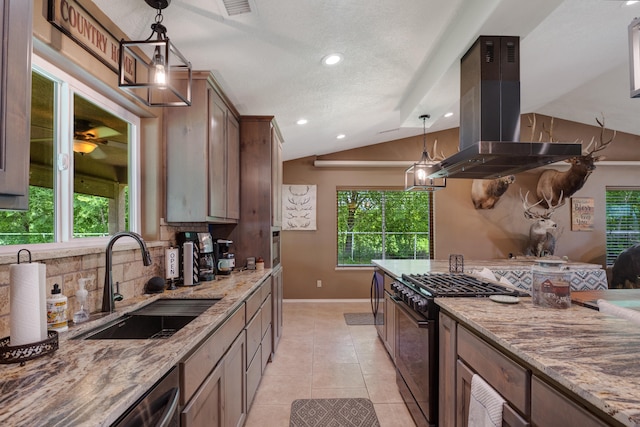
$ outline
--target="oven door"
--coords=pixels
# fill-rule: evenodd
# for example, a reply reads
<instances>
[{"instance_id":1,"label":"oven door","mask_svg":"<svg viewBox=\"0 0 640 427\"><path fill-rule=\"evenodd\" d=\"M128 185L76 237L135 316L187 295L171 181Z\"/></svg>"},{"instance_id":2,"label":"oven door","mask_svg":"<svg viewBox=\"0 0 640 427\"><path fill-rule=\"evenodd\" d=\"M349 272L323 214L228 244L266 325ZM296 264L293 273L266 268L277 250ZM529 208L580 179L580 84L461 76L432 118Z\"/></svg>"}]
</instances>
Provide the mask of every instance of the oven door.
<instances>
[{"instance_id":1,"label":"oven door","mask_svg":"<svg viewBox=\"0 0 640 427\"><path fill-rule=\"evenodd\" d=\"M379 336L383 341L387 340L384 324L384 273L377 269L374 272L371 283L370 296L371 306L374 319L374 323Z\"/></svg>"},{"instance_id":2,"label":"oven door","mask_svg":"<svg viewBox=\"0 0 640 427\"><path fill-rule=\"evenodd\" d=\"M400 300L393 298L396 305L396 356L397 382L404 401L418 426L435 426L437 421L437 352L436 321L427 319L413 310Z\"/></svg>"}]
</instances>

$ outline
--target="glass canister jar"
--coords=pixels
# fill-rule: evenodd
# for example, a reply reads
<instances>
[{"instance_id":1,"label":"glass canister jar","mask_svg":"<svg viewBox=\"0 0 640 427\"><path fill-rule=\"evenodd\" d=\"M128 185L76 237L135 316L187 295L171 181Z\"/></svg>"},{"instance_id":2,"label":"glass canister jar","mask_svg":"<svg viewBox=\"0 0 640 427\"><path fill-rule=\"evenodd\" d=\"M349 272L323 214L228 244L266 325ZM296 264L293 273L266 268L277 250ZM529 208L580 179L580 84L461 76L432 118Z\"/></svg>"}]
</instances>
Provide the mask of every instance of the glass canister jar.
<instances>
[{"instance_id":1,"label":"glass canister jar","mask_svg":"<svg viewBox=\"0 0 640 427\"><path fill-rule=\"evenodd\" d=\"M572 271L565 265L567 261L559 260L538 260L532 268L532 296L533 304L543 307L562 309L571 307L571 285Z\"/></svg>"}]
</instances>

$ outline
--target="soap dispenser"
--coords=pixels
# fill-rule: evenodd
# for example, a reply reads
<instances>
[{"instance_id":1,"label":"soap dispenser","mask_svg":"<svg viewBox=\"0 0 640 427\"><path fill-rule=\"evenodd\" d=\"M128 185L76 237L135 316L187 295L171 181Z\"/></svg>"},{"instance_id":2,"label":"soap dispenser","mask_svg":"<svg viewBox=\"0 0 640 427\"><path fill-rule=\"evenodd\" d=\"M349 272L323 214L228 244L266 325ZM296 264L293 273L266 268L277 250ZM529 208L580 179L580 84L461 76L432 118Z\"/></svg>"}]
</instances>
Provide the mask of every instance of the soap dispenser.
<instances>
[{"instance_id":1,"label":"soap dispenser","mask_svg":"<svg viewBox=\"0 0 640 427\"><path fill-rule=\"evenodd\" d=\"M88 320L90 315L89 314L88 306L87 304L88 292L86 288L86 284L92 279L82 278L79 281L79 288L76 292L75 296L79 306L79 310L73 314L73 322L77 324Z\"/></svg>"},{"instance_id":2,"label":"soap dispenser","mask_svg":"<svg viewBox=\"0 0 640 427\"><path fill-rule=\"evenodd\" d=\"M46 300L47 312L47 329L63 332L68 330L67 321L67 297L62 294L59 285L56 283L51 291L51 296Z\"/></svg>"}]
</instances>

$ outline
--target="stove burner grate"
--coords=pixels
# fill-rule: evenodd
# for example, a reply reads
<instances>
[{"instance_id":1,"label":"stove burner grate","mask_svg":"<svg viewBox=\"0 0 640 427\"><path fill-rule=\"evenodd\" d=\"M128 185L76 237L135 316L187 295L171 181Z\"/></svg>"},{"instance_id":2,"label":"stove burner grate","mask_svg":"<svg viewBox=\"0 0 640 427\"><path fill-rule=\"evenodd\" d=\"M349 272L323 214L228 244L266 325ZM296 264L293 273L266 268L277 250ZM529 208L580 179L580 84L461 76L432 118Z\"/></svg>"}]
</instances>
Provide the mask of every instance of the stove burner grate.
<instances>
[{"instance_id":1,"label":"stove burner grate","mask_svg":"<svg viewBox=\"0 0 640 427\"><path fill-rule=\"evenodd\" d=\"M428 273L424 274L403 274L402 278L406 281L427 290L434 297L455 297L476 296L480 297L494 295L523 295L520 291L486 281L483 281L475 277L459 273Z\"/></svg>"}]
</instances>

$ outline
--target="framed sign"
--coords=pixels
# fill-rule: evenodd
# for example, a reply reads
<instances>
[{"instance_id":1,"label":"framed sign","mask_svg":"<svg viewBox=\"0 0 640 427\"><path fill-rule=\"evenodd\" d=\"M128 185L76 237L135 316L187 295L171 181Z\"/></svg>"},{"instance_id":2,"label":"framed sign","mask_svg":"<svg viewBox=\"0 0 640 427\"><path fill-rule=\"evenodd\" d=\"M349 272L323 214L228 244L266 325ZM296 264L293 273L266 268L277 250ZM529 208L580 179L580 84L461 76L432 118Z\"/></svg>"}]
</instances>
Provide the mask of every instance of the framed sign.
<instances>
[{"instance_id":1,"label":"framed sign","mask_svg":"<svg viewBox=\"0 0 640 427\"><path fill-rule=\"evenodd\" d=\"M282 185L282 192L283 213L282 224L282 230L316 230L316 199L317 189L316 185Z\"/></svg>"},{"instance_id":2,"label":"framed sign","mask_svg":"<svg viewBox=\"0 0 640 427\"><path fill-rule=\"evenodd\" d=\"M594 227L594 198L575 197L571 199L571 231L593 231Z\"/></svg>"}]
</instances>

